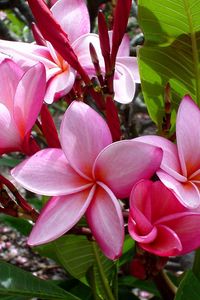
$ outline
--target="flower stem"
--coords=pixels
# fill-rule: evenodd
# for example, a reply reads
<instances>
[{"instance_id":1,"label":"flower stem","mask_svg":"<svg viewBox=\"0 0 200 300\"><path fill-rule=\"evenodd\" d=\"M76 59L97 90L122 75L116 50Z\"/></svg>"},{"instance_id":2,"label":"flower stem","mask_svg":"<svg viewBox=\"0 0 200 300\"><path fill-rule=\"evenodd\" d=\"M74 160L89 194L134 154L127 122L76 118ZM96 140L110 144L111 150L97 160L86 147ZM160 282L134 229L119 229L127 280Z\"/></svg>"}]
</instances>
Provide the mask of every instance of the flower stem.
<instances>
[{"instance_id":1,"label":"flower stem","mask_svg":"<svg viewBox=\"0 0 200 300\"><path fill-rule=\"evenodd\" d=\"M171 281L165 272L163 270L159 272L158 275L154 276L153 279L161 295L163 300L173 300L175 296L177 289L176 287Z\"/></svg>"},{"instance_id":2,"label":"flower stem","mask_svg":"<svg viewBox=\"0 0 200 300\"><path fill-rule=\"evenodd\" d=\"M105 273L100 259L99 254L96 243L94 242L92 242L93 250L97 265L97 266L102 283L103 287L104 287L104 291L106 295L106 299L104 300L115 300L114 296L113 295L109 284Z\"/></svg>"}]
</instances>

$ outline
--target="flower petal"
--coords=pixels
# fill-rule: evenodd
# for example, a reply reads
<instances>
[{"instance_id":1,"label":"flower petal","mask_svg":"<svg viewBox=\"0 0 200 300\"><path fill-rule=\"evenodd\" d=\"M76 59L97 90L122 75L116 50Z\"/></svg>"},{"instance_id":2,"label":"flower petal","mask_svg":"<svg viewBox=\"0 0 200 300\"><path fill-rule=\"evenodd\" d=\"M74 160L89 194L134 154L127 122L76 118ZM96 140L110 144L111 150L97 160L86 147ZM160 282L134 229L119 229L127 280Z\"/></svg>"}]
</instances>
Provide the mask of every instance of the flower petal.
<instances>
[{"instance_id":1,"label":"flower petal","mask_svg":"<svg viewBox=\"0 0 200 300\"><path fill-rule=\"evenodd\" d=\"M178 112L177 116L176 131L177 143L178 151L182 169L183 174L188 177L195 171L200 168L200 159L198 151L193 151L193 149L200 149L200 132L198 128L197 124L200 124L200 111L198 107L190 97L191 96L185 96L181 102Z\"/></svg>"},{"instance_id":2,"label":"flower petal","mask_svg":"<svg viewBox=\"0 0 200 300\"><path fill-rule=\"evenodd\" d=\"M0 64L0 100L1 104L4 104L9 110L12 115L13 106L14 102L14 97L16 90L16 88L24 72L22 70L15 62L10 59L4 59Z\"/></svg>"},{"instance_id":3,"label":"flower petal","mask_svg":"<svg viewBox=\"0 0 200 300\"><path fill-rule=\"evenodd\" d=\"M134 184L141 179L150 178L159 167L162 159L162 151L160 148L156 147L133 140L129 141L120 141L112 144L107 147L100 153L95 162L93 173L94 173L95 178L104 183L112 190L116 197L123 198L128 197Z\"/></svg>"},{"instance_id":4,"label":"flower petal","mask_svg":"<svg viewBox=\"0 0 200 300\"><path fill-rule=\"evenodd\" d=\"M73 42L72 46L79 60L79 61L82 66L87 72L89 76L93 76L96 74L95 71L90 54L89 48L89 44L92 43L96 51L99 61L101 67L103 72L105 71L104 61L101 52L99 37L98 35L93 33L89 33L81 36L75 41Z\"/></svg>"},{"instance_id":5,"label":"flower petal","mask_svg":"<svg viewBox=\"0 0 200 300\"><path fill-rule=\"evenodd\" d=\"M110 131L105 121L100 115L87 105L81 102L74 101L67 110L64 116L61 127L61 144L66 156L69 161L71 166L82 176L89 179L92 175L92 170L93 164L97 156L101 150L112 142L112 139Z\"/></svg>"},{"instance_id":6,"label":"flower petal","mask_svg":"<svg viewBox=\"0 0 200 300\"><path fill-rule=\"evenodd\" d=\"M13 119L7 107L4 105L0 103L0 154L1 154L12 151L20 150L21 142L20 136L16 127Z\"/></svg>"},{"instance_id":7,"label":"flower petal","mask_svg":"<svg viewBox=\"0 0 200 300\"><path fill-rule=\"evenodd\" d=\"M96 191L86 213L87 221L94 236L96 240L103 252L108 258L113 260L118 258L121 255L124 238L124 226L122 213L121 208L118 201L110 189L103 184L104 183L97 182L98 184Z\"/></svg>"},{"instance_id":8,"label":"flower petal","mask_svg":"<svg viewBox=\"0 0 200 300\"><path fill-rule=\"evenodd\" d=\"M140 180L139 182L135 184L131 192L130 199L130 220L131 218L130 226L137 227L138 234L143 236L147 235L152 231L153 227L151 220L151 212L152 214L151 204L150 191L152 187L153 183L149 180Z\"/></svg>"},{"instance_id":9,"label":"flower petal","mask_svg":"<svg viewBox=\"0 0 200 300\"><path fill-rule=\"evenodd\" d=\"M117 60L120 57L129 57L130 53L130 39L128 34L126 33L125 33L118 50L117 55ZM111 40L111 46L112 44L112 35L110 35L110 30L109 32L109 37Z\"/></svg>"},{"instance_id":10,"label":"flower petal","mask_svg":"<svg viewBox=\"0 0 200 300\"><path fill-rule=\"evenodd\" d=\"M32 67L24 74L17 87L15 96L14 101L14 118L19 131L22 137L30 131L34 124L38 116L41 109L45 93L46 87L46 82L45 69L42 63L38 63Z\"/></svg>"},{"instance_id":11,"label":"flower petal","mask_svg":"<svg viewBox=\"0 0 200 300\"><path fill-rule=\"evenodd\" d=\"M45 66L45 67L49 69L54 68L57 66L53 61L47 47L38 45L32 43L28 43L9 41L0 40L0 51L4 53L3 54L7 55L7 57L12 59L14 61L21 67L25 70L26 70L37 63L38 62L42 62Z\"/></svg>"},{"instance_id":12,"label":"flower petal","mask_svg":"<svg viewBox=\"0 0 200 300\"><path fill-rule=\"evenodd\" d=\"M136 57L117 57L116 61L118 62L116 63L119 63L123 65L127 68L128 68L130 72L133 76L134 80L136 83L140 83L141 82L140 79L139 69L137 59Z\"/></svg>"},{"instance_id":13,"label":"flower petal","mask_svg":"<svg viewBox=\"0 0 200 300\"><path fill-rule=\"evenodd\" d=\"M114 78L114 100L120 103L125 104L129 103L133 100L135 93L135 82L133 74L130 71L125 65L121 63L120 64L118 60L116 62ZM123 85L123 89L122 87Z\"/></svg>"},{"instance_id":14,"label":"flower petal","mask_svg":"<svg viewBox=\"0 0 200 300\"><path fill-rule=\"evenodd\" d=\"M174 144L170 141L162 137L157 136L153 135L149 135L147 136L142 136L135 139L137 141L142 142L159 147L163 150L163 157L160 168L173 177L178 180L184 182L188 179L181 175L181 170L178 153L176 145Z\"/></svg>"},{"instance_id":15,"label":"flower petal","mask_svg":"<svg viewBox=\"0 0 200 300\"><path fill-rule=\"evenodd\" d=\"M169 222L164 222L163 224L169 227L176 232L176 233L181 241L183 250L177 255L183 255L192 251L196 249L200 246L200 238L199 240L200 232L200 213L190 212L186 212L176 218L174 218L168 221Z\"/></svg>"},{"instance_id":16,"label":"flower petal","mask_svg":"<svg viewBox=\"0 0 200 300\"><path fill-rule=\"evenodd\" d=\"M52 12L55 18L62 28L67 34L69 38L70 43L74 42L76 39L82 35L90 32L90 22L89 15L85 1L86 0L63 0L55 3L55 4L51 9Z\"/></svg>"},{"instance_id":17,"label":"flower petal","mask_svg":"<svg viewBox=\"0 0 200 300\"><path fill-rule=\"evenodd\" d=\"M163 225L159 225L158 227L157 225L157 235L154 241L153 242L148 244L144 243L139 243L140 246L145 250L156 255L163 256L175 256L180 254L182 250L182 245L180 240L177 234L171 229L170 228Z\"/></svg>"},{"instance_id":18,"label":"flower petal","mask_svg":"<svg viewBox=\"0 0 200 300\"><path fill-rule=\"evenodd\" d=\"M29 237L28 242L29 245L32 246L38 245L49 242L56 239L72 228L80 219L83 215L88 207L94 194L95 186L91 190L89 189L72 195L57 197L53 197L50 199L42 210L38 219Z\"/></svg>"},{"instance_id":19,"label":"flower petal","mask_svg":"<svg viewBox=\"0 0 200 300\"><path fill-rule=\"evenodd\" d=\"M173 191L175 195L183 205L191 209L196 208L200 205L200 193L198 188L195 184L190 181L184 182L180 182L166 173L162 171L158 171L157 174L160 179L163 183L166 186Z\"/></svg>"},{"instance_id":20,"label":"flower petal","mask_svg":"<svg viewBox=\"0 0 200 300\"><path fill-rule=\"evenodd\" d=\"M69 69L59 73L53 77L48 81L47 89L45 95L45 102L49 104L50 104L55 100L56 100L65 95L70 91L73 86L75 79L76 72L69 66Z\"/></svg>"},{"instance_id":21,"label":"flower petal","mask_svg":"<svg viewBox=\"0 0 200 300\"><path fill-rule=\"evenodd\" d=\"M130 39L128 34L126 33L125 33L120 45L117 53L117 57L122 57L127 56L127 58L130 54ZM110 49L112 49L112 42L113 34L113 30L109 30L108 33L109 37Z\"/></svg>"},{"instance_id":22,"label":"flower petal","mask_svg":"<svg viewBox=\"0 0 200 300\"><path fill-rule=\"evenodd\" d=\"M132 238L139 243L146 244L150 243L154 241L157 235L157 231L156 227L152 226L151 227L149 231L145 234L142 234L139 229L138 227L138 223L136 223L134 217L133 219L131 215L129 217L128 223L128 227L129 233ZM143 218L140 219L142 225L142 223L145 219ZM145 222L144 224L146 225Z\"/></svg>"},{"instance_id":23,"label":"flower petal","mask_svg":"<svg viewBox=\"0 0 200 300\"><path fill-rule=\"evenodd\" d=\"M150 202L151 207L149 209L151 212L151 222L154 223L162 223L162 218L166 218L168 216L172 216L175 214L181 213L186 211L187 210L178 200L175 196L173 192L165 186L162 182L158 181L157 181L152 184L150 195L151 203Z\"/></svg>"},{"instance_id":24,"label":"flower petal","mask_svg":"<svg viewBox=\"0 0 200 300\"><path fill-rule=\"evenodd\" d=\"M22 186L31 191L36 193L41 194L52 196L57 196L66 195L78 192L89 188L92 184L81 177L71 168L62 150L60 149L45 149L38 152L34 155L24 161L12 170L11 174Z\"/></svg>"}]
</instances>

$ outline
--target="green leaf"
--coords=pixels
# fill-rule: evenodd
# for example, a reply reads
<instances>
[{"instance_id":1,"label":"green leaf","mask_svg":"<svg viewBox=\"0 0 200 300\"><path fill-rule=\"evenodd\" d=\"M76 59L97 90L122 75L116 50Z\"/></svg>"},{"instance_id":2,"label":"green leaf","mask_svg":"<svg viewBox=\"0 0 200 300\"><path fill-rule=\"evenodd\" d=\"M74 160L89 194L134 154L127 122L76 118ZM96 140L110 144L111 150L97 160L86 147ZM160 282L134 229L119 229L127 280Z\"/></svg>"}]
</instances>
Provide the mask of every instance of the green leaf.
<instances>
[{"instance_id":1,"label":"green leaf","mask_svg":"<svg viewBox=\"0 0 200 300\"><path fill-rule=\"evenodd\" d=\"M200 298L200 282L195 276L192 271L188 271L181 283L179 287L176 295L175 300L196 300Z\"/></svg>"},{"instance_id":2,"label":"green leaf","mask_svg":"<svg viewBox=\"0 0 200 300\"><path fill-rule=\"evenodd\" d=\"M95 263L95 259L93 249L92 242L88 241L87 237L83 236L73 235L67 235L60 238L55 241L45 245L34 248L41 254L55 259L60 262L60 263L67 271L70 274L74 277L85 282L85 277L88 270ZM114 262L108 259L104 256L99 249L100 258L102 262L104 270L106 275L110 275L113 270Z\"/></svg>"},{"instance_id":3,"label":"green leaf","mask_svg":"<svg viewBox=\"0 0 200 300\"><path fill-rule=\"evenodd\" d=\"M62 265L69 274L78 279L87 285L87 281L86 277L91 269L91 267L99 296L105 288L104 286L105 284L112 285L113 277L115 271L116 263L106 258L98 247L94 241L89 241L86 236L71 235L67 235L58 239L50 244L35 248L43 255L46 255L54 259ZM103 269L103 275L101 272Z\"/></svg>"},{"instance_id":4,"label":"green leaf","mask_svg":"<svg viewBox=\"0 0 200 300\"><path fill-rule=\"evenodd\" d=\"M144 33L145 39L145 45L139 50L139 64L143 93L151 117L161 128L162 119L164 111L164 88L169 81L172 94L172 107L176 110L183 96L189 93L196 102L200 105L200 26L200 1L194 0L175 0L177 1L167 0L163 1L157 0L152 1L146 0L139 0L139 23ZM173 126L175 122L175 113L173 113Z\"/></svg>"},{"instance_id":5,"label":"green leaf","mask_svg":"<svg viewBox=\"0 0 200 300\"><path fill-rule=\"evenodd\" d=\"M74 300L80 300L80 298L76 297L50 282L42 280L23 270L10 264L0 261L0 299L2 295L3 296L21 296L34 297L38 297L42 299L53 300L59 299Z\"/></svg>"}]
</instances>

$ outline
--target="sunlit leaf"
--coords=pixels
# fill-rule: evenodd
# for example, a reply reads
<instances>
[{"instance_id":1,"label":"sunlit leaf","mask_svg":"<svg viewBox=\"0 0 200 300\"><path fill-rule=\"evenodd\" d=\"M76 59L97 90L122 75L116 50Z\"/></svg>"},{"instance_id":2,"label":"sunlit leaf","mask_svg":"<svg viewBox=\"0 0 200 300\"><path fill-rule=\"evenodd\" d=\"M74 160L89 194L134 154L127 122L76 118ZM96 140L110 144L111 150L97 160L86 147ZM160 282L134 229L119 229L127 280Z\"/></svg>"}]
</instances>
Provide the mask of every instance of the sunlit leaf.
<instances>
[{"instance_id":1,"label":"sunlit leaf","mask_svg":"<svg viewBox=\"0 0 200 300\"><path fill-rule=\"evenodd\" d=\"M169 81L172 93L172 105L176 111L180 101L185 94L189 93L198 104L200 104L200 21L200 1L192 0L178 0L174 1L168 0L163 1L157 0L152 1L146 0L139 0L139 22L145 36L145 45L139 50L139 63L142 85L145 101L152 119L161 127L161 123L163 115L163 110L164 104L163 100L164 96L164 88ZM172 119L174 124L175 118Z\"/></svg>"}]
</instances>

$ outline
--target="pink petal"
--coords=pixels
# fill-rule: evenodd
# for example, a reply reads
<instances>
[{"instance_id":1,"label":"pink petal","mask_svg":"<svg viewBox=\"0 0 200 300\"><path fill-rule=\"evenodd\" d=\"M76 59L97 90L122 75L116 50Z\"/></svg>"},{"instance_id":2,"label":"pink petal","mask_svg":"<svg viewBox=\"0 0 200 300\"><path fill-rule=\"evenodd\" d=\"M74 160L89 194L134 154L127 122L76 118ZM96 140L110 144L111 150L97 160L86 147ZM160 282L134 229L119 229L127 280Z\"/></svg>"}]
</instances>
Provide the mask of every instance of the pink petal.
<instances>
[{"instance_id":1,"label":"pink petal","mask_svg":"<svg viewBox=\"0 0 200 300\"><path fill-rule=\"evenodd\" d=\"M151 220L151 215L152 211L151 204L150 192L152 188L153 182L149 180L141 180L135 184L131 192L130 199L130 218L135 221L134 222L136 227L140 234L141 235L145 236L146 235L151 231L152 231L153 227ZM132 224L133 226L133 222L130 222L130 226Z\"/></svg>"},{"instance_id":2,"label":"pink petal","mask_svg":"<svg viewBox=\"0 0 200 300\"><path fill-rule=\"evenodd\" d=\"M93 164L97 156L103 148L110 144L112 140L111 134L107 125L103 118L100 115L87 105L82 102L74 101L67 110L64 116L61 127L61 144L66 156L69 161L71 166L82 176L86 178L91 178L92 174L92 170Z\"/></svg>"},{"instance_id":3,"label":"pink petal","mask_svg":"<svg viewBox=\"0 0 200 300\"><path fill-rule=\"evenodd\" d=\"M55 3L55 4L51 9L52 12L55 18L62 28L67 34L69 38L70 43L74 42L74 41L82 35L90 32L90 21L88 12L85 0L63 0Z\"/></svg>"},{"instance_id":4,"label":"pink petal","mask_svg":"<svg viewBox=\"0 0 200 300\"><path fill-rule=\"evenodd\" d=\"M140 83L141 82L140 79L139 69L137 59L136 57L117 57L116 61L118 62L116 63L119 63L123 65L127 68L128 68L130 72L133 76L134 80L136 83Z\"/></svg>"},{"instance_id":5,"label":"pink petal","mask_svg":"<svg viewBox=\"0 0 200 300\"><path fill-rule=\"evenodd\" d=\"M181 102L178 112L177 117L176 130L177 144L182 170L184 175L189 177L195 171L200 168L200 159L198 151L193 151L200 148L200 132L197 124L200 124L200 111L198 107L190 97L191 96L185 96Z\"/></svg>"},{"instance_id":6,"label":"pink petal","mask_svg":"<svg viewBox=\"0 0 200 300\"><path fill-rule=\"evenodd\" d=\"M50 199L42 210L38 219L29 237L28 242L30 246L38 245L49 242L56 239L72 228L80 219L82 217L91 201L94 193L95 185L91 190L89 189L72 195L57 197L53 197Z\"/></svg>"},{"instance_id":7,"label":"pink petal","mask_svg":"<svg viewBox=\"0 0 200 300\"><path fill-rule=\"evenodd\" d=\"M97 188L91 203L90 204L86 213L87 221L97 242L105 255L111 260L117 259L121 255L124 238L124 226L122 213L121 208L118 201L114 195L111 190L102 183L98 182Z\"/></svg>"},{"instance_id":8,"label":"pink petal","mask_svg":"<svg viewBox=\"0 0 200 300\"><path fill-rule=\"evenodd\" d=\"M112 144L107 147L100 153L95 162L93 173L96 179L103 182L115 193L116 197L123 198L128 197L134 184L141 179L150 178L156 171L159 167L162 159L162 150L154 146L138 142L138 141L130 140L132 141L120 141Z\"/></svg>"},{"instance_id":9,"label":"pink petal","mask_svg":"<svg viewBox=\"0 0 200 300\"><path fill-rule=\"evenodd\" d=\"M191 209L196 208L200 205L200 193L198 188L195 184L190 181L184 182L180 182L166 173L162 171L158 171L157 174L160 179L163 183L166 186L173 191L175 195L183 205Z\"/></svg>"},{"instance_id":10,"label":"pink petal","mask_svg":"<svg viewBox=\"0 0 200 300\"><path fill-rule=\"evenodd\" d=\"M144 234L141 233L140 228L138 228L138 223L134 221L136 220L130 216L129 219L128 223L128 227L129 233L132 238L139 243L146 244L148 244L152 242L156 239L157 234L157 230L156 227L151 226L146 234L142 233ZM141 223L145 220L142 218L140 219ZM145 222L144 224L146 225Z\"/></svg>"},{"instance_id":11,"label":"pink petal","mask_svg":"<svg viewBox=\"0 0 200 300\"><path fill-rule=\"evenodd\" d=\"M127 58L130 54L130 39L128 34L126 33L125 33L119 48L117 53L117 57L122 57L127 56ZM111 30L109 32L108 30L109 37L110 47L112 50L112 41L113 31Z\"/></svg>"},{"instance_id":12,"label":"pink petal","mask_svg":"<svg viewBox=\"0 0 200 300\"><path fill-rule=\"evenodd\" d=\"M180 254L182 255L192 251L196 249L200 246L200 213L186 212L176 218L175 217L168 222L164 222L164 225L168 226L173 230L175 231L181 241L182 246L183 248Z\"/></svg>"},{"instance_id":13,"label":"pink petal","mask_svg":"<svg viewBox=\"0 0 200 300\"><path fill-rule=\"evenodd\" d=\"M55 100L56 100L65 95L70 91L73 86L75 79L75 72L69 65L69 69L59 73L53 77L48 81L47 89L45 95L45 102L49 104L50 104Z\"/></svg>"},{"instance_id":14,"label":"pink petal","mask_svg":"<svg viewBox=\"0 0 200 300\"><path fill-rule=\"evenodd\" d=\"M17 87L15 96L14 101L14 119L22 137L30 131L34 124L38 116L41 109L45 93L46 86L46 82L45 69L43 64L39 63L32 67L24 74Z\"/></svg>"},{"instance_id":15,"label":"pink petal","mask_svg":"<svg viewBox=\"0 0 200 300\"><path fill-rule=\"evenodd\" d=\"M20 149L21 141L18 131L16 127L13 119L11 115L11 114L7 108L7 107L0 103L0 154L1 154L15 150L15 151Z\"/></svg>"},{"instance_id":16,"label":"pink petal","mask_svg":"<svg viewBox=\"0 0 200 300\"><path fill-rule=\"evenodd\" d=\"M31 191L40 194L52 196L57 196L66 195L79 192L88 188L92 186L92 182L88 182L77 174L70 166L62 150L60 149L46 149L38 152L34 155L28 159L24 161L12 170L12 175L22 186Z\"/></svg>"},{"instance_id":17,"label":"pink petal","mask_svg":"<svg viewBox=\"0 0 200 300\"><path fill-rule=\"evenodd\" d=\"M159 147L163 150L163 157L160 168L170 175L177 179L178 180L183 182L187 180L184 176L181 175L181 169L178 154L177 148L175 144L174 144L170 141L162 137L157 136L153 135L148 135L150 136L142 136L138 138L134 139L137 141L142 142Z\"/></svg>"},{"instance_id":18,"label":"pink petal","mask_svg":"<svg viewBox=\"0 0 200 300\"><path fill-rule=\"evenodd\" d=\"M116 66L114 77L114 100L120 103L125 104L129 103L133 100L135 93L135 82L133 74L130 71L125 65L118 62L118 60L117 59ZM123 85L123 89L122 87Z\"/></svg>"},{"instance_id":19,"label":"pink petal","mask_svg":"<svg viewBox=\"0 0 200 300\"><path fill-rule=\"evenodd\" d=\"M0 102L6 106L9 110L12 115L14 99L16 88L24 72L22 70L17 64L13 61L9 59L4 59L0 64Z\"/></svg>"},{"instance_id":20,"label":"pink petal","mask_svg":"<svg viewBox=\"0 0 200 300\"><path fill-rule=\"evenodd\" d=\"M157 226L157 236L153 242L148 244L144 243L139 243L139 244L143 249L156 255L163 256L175 256L180 254L182 250L182 245L180 240L177 234L172 230L168 227L162 225L158 225L160 226Z\"/></svg>"},{"instance_id":21,"label":"pink petal","mask_svg":"<svg viewBox=\"0 0 200 300\"><path fill-rule=\"evenodd\" d=\"M126 57L127 55L127 58L130 54L130 39L128 34L126 33L125 33L119 48L117 54L117 60L120 57ZM112 39L112 34L111 36L111 41ZM109 36L110 38L110 33Z\"/></svg>"},{"instance_id":22,"label":"pink petal","mask_svg":"<svg viewBox=\"0 0 200 300\"><path fill-rule=\"evenodd\" d=\"M25 70L26 70L37 63L38 62L42 62L45 66L48 69L57 67L56 66L55 61L54 63L47 47L38 45L31 43L16 42L0 40L0 51L7 55L8 58L10 58L14 61L21 67Z\"/></svg>"},{"instance_id":23,"label":"pink petal","mask_svg":"<svg viewBox=\"0 0 200 300\"><path fill-rule=\"evenodd\" d=\"M151 209L150 207L151 215L151 222L154 223L154 222L159 223L163 217L166 218L166 216L173 216L174 214L181 213L186 211L186 209L178 200L175 196L174 193L167 188L165 186L162 182L158 181L154 182L151 188L150 196L151 198ZM162 199L162 206L161 203L161 197Z\"/></svg>"},{"instance_id":24,"label":"pink petal","mask_svg":"<svg viewBox=\"0 0 200 300\"><path fill-rule=\"evenodd\" d=\"M75 41L73 42L72 46L77 56L79 61L82 66L87 72L89 76L93 76L95 75L94 66L91 59L89 48L89 44L92 43L96 51L102 70L103 71L105 70L104 61L101 52L100 43L98 35L93 33L88 33L90 34L86 34L80 37Z\"/></svg>"}]
</instances>

